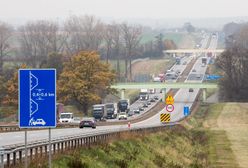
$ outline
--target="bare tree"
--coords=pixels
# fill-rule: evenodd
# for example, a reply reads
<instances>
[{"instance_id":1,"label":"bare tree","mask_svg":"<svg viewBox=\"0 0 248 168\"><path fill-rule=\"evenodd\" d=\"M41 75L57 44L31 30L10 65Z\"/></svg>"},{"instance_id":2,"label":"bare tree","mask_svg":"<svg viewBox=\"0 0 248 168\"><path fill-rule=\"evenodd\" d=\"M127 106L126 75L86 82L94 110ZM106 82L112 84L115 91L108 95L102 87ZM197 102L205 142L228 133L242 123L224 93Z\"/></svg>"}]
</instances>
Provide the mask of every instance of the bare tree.
<instances>
[{"instance_id":1,"label":"bare tree","mask_svg":"<svg viewBox=\"0 0 248 168\"><path fill-rule=\"evenodd\" d=\"M109 56L111 53L112 47L113 49L114 39L114 35L113 33L114 29L113 25L106 25L105 24L104 29L103 37L105 45L104 46L106 47L104 47L106 51L106 61L108 64Z\"/></svg>"},{"instance_id":2,"label":"bare tree","mask_svg":"<svg viewBox=\"0 0 248 168\"><path fill-rule=\"evenodd\" d=\"M49 54L53 52L58 53L62 51L63 50L63 46L66 40L66 36L64 36L63 32L60 31L57 23L51 21L39 20L34 22L30 22L23 26L19 29L20 33L20 37L21 51L24 56L27 63L33 67L39 67L41 66L43 62L45 62Z\"/></svg>"},{"instance_id":3,"label":"bare tree","mask_svg":"<svg viewBox=\"0 0 248 168\"><path fill-rule=\"evenodd\" d=\"M113 52L117 59L117 74L120 79L120 55L121 49L123 46L121 42L121 29L120 25L113 23L112 26L113 30L112 28L113 44L113 50L114 50Z\"/></svg>"},{"instance_id":4,"label":"bare tree","mask_svg":"<svg viewBox=\"0 0 248 168\"><path fill-rule=\"evenodd\" d=\"M4 73L3 72L3 65L5 57L9 55L12 49L11 50L10 42L10 38L12 35L12 27L6 23L2 22L0 22L0 74Z\"/></svg>"},{"instance_id":5,"label":"bare tree","mask_svg":"<svg viewBox=\"0 0 248 168\"><path fill-rule=\"evenodd\" d=\"M129 76L131 81L132 79L132 65L131 67L132 56L134 55L135 51L135 50L139 44L141 37L142 30L141 26L130 26L125 23L121 26L123 34L123 39L125 44L126 52L125 66L126 70L125 75L126 79L128 76L128 69L127 71L128 63L128 59L129 61Z\"/></svg>"},{"instance_id":6,"label":"bare tree","mask_svg":"<svg viewBox=\"0 0 248 168\"><path fill-rule=\"evenodd\" d=\"M68 37L67 44L66 42L67 52L71 55L72 55L79 52L83 50L93 50L97 51L101 43L103 38L102 34L103 30L103 25L101 21L93 16L90 16L87 15L79 17L77 16L72 16L69 18L67 20L64 27L65 27L65 31Z\"/></svg>"},{"instance_id":7,"label":"bare tree","mask_svg":"<svg viewBox=\"0 0 248 168\"><path fill-rule=\"evenodd\" d=\"M220 93L221 97L223 100L234 101L247 101L248 99L248 85L247 87L248 79L248 38L247 40L248 34L248 25L244 25L240 30L231 35L232 36L232 40L229 39L229 44L225 52L222 53L217 59L217 65L222 69L224 73L224 77L220 80ZM231 38L229 34L228 38Z\"/></svg>"}]
</instances>

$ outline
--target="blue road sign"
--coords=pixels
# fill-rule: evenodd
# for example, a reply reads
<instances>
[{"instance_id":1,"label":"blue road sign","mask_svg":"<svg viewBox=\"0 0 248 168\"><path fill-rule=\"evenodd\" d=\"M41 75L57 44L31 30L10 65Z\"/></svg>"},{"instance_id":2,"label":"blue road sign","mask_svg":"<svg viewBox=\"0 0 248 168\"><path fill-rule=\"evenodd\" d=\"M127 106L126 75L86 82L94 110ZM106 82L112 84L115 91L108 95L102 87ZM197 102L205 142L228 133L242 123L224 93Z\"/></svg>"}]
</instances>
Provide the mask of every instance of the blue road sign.
<instances>
[{"instance_id":1,"label":"blue road sign","mask_svg":"<svg viewBox=\"0 0 248 168\"><path fill-rule=\"evenodd\" d=\"M223 77L219 75L206 75L206 80L217 80Z\"/></svg>"},{"instance_id":2,"label":"blue road sign","mask_svg":"<svg viewBox=\"0 0 248 168\"><path fill-rule=\"evenodd\" d=\"M188 116L190 113L189 107L188 106L184 106L184 116Z\"/></svg>"},{"instance_id":3,"label":"blue road sign","mask_svg":"<svg viewBox=\"0 0 248 168\"><path fill-rule=\"evenodd\" d=\"M20 69L19 72L19 127L22 128L47 127L56 127L56 69Z\"/></svg>"}]
</instances>

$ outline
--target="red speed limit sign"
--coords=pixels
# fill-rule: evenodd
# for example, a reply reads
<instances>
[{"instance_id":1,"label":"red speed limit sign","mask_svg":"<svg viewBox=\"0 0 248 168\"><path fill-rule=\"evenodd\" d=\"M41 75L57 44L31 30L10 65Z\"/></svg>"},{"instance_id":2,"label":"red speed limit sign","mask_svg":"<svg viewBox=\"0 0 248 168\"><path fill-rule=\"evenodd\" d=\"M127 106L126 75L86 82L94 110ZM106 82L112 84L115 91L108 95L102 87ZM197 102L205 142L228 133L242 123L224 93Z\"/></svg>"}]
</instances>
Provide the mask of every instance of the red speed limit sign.
<instances>
[{"instance_id":1,"label":"red speed limit sign","mask_svg":"<svg viewBox=\"0 0 248 168\"><path fill-rule=\"evenodd\" d=\"M172 112L174 110L174 106L172 104L168 104L167 106L166 104L166 109L168 112Z\"/></svg>"}]
</instances>

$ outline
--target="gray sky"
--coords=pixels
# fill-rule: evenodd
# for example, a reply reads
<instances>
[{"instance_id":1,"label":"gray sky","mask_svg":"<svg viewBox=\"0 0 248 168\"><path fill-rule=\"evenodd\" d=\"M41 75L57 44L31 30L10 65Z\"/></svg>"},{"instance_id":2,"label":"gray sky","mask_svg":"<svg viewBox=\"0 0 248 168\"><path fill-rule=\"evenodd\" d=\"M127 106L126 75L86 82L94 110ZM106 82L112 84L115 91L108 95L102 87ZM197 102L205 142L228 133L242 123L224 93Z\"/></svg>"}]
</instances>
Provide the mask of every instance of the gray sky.
<instances>
[{"instance_id":1,"label":"gray sky","mask_svg":"<svg viewBox=\"0 0 248 168\"><path fill-rule=\"evenodd\" d=\"M121 18L149 18L153 19L168 18L188 18L211 17L221 17L244 16L248 16L247 0L0 0L0 18L24 18L28 19L43 18L64 18L71 14L79 15L88 14L92 14L101 17L112 17L116 19Z\"/></svg>"}]
</instances>

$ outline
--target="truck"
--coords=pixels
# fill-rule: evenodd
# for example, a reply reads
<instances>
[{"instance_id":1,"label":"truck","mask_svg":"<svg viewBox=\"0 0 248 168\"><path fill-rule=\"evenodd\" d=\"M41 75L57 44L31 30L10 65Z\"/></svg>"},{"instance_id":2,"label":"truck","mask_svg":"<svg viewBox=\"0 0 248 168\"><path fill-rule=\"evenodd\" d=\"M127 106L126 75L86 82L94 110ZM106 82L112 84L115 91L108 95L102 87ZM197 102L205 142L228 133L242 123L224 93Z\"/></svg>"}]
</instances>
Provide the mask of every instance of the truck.
<instances>
[{"instance_id":1,"label":"truck","mask_svg":"<svg viewBox=\"0 0 248 168\"><path fill-rule=\"evenodd\" d=\"M92 111L93 117L97 120L101 120L105 118L106 115L107 117L107 112L105 104L96 104L91 108L93 108Z\"/></svg>"},{"instance_id":2,"label":"truck","mask_svg":"<svg viewBox=\"0 0 248 168\"><path fill-rule=\"evenodd\" d=\"M106 106L107 114L106 118L109 119L115 119L117 116L117 103L107 103Z\"/></svg>"},{"instance_id":3,"label":"truck","mask_svg":"<svg viewBox=\"0 0 248 168\"><path fill-rule=\"evenodd\" d=\"M121 99L123 100L119 100L118 105L118 113L121 112L128 112L129 110L129 104L130 106L129 101L128 99Z\"/></svg>"},{"instance_id":4,"label":"truck","mask_svg":"<svg viewBox=\"0 0 248 168\"><path fill-rule=\"evenodd\" d=\"M208 58L204 57L202 59L202 64L205 65L207 64L207 59Z\"/></svg>"},{"instance_id":5,"label":"truck","mask_svg":"<svg viewBox=\"0 0 248 168\"><path fill-rule=\"evenodd\" d=\"M179 65L181 64L181 58L180 57L176 57L176 64Z\"/></svg>"},{"instance_id":6,"label":"truck","mask_svg":"<svg viewBox=\"0 0 248 168\"><path fill-rule=\"evenodd\" d=\"M140 96L140 100L148 100L149 98L149 96L148 89L141 89L140 92L139 96L140 94L139 98Z\"/></svg>"},{"instance_id":7,"label":"truck","mask_svg":"<svg viewBox=\"0 0 248 168\"><path fill-rule=\"evenodd\" d=\"M151 94L155 94L156 90L155 88L151 88L153 89L149 89L149 93Z\"/></svg>"},{"instance_id":8,"label":"truck","mask_svg":"<svg viewBox=\"0 0 248 168\"><path fill-rule=\"evenodd\" d=\"M60 112L59 122L62 123L72 123L74 121L74 117L73 113L69 112L62 112L61 114Z\"/></svg>"}]
</instances>

